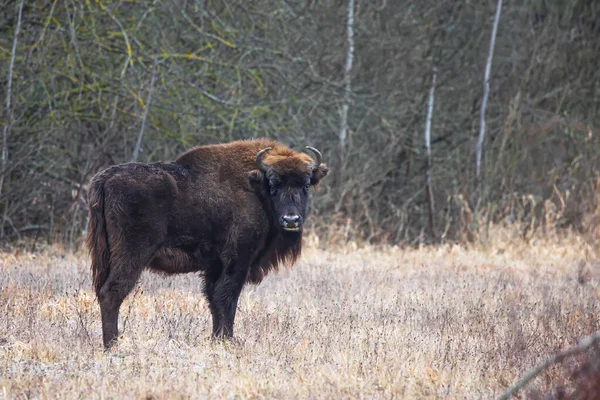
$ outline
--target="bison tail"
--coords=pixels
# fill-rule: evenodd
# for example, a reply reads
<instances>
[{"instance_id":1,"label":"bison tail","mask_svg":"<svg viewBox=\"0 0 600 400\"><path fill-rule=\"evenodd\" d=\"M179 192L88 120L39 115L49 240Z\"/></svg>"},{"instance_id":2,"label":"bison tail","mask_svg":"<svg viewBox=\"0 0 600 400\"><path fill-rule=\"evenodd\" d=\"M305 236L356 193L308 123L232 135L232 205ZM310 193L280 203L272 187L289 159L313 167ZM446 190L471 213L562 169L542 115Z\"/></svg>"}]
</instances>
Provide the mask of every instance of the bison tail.
<instances>
[{"instance_id":1,"label":"bison tail","mask_svg":"<svg viewBox=\"0 0 600 400\"><path fill-rule=\"evenodd\" d=\"M93 283L97 297L103 285L107 279L110 271L110 254L104 209L104 177L101 175L94 178L91 184L89 194L89 204L90 216L86 241L86 245L91 257L91 266L93 278Z\"/></svg>"}]
</instances>

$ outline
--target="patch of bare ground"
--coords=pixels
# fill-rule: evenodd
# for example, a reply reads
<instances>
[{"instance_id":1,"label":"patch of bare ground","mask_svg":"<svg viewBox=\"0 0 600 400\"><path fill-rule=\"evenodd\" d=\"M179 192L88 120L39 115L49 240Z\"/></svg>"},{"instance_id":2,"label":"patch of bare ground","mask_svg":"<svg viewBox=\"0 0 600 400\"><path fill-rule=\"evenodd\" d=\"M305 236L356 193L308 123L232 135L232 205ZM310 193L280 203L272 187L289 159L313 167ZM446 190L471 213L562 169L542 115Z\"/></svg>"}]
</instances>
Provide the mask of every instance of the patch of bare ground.
<instances>
[{"instance_id":1,"label":"patch of bare ground","mask_svg":"<svg viewBox=\"0 0 600 400\"><path fill-rule=\"evenodd\" d=\"M146 272L135 295L130 296L122 307L120 327L126 326L117 349L109 353L102 352L99 310L91 289L89 264L85 255L66 255L55 249L36 254L0 253L0 397L9 398L254 398L430 398L487 399L496 397L520 376L549 355L569 347L600 328L600 263L574 238L531 244L500 244L488 251L449 246L415 249L385 248L351 248L323 251L313 244L294 267L271 275L259 286L248 286L241 296L235 330L237 341L219 344L209 341L210 316L202 294L202 278L191 274L165 278ZM544 392L557 385L568 384L565 372L582 361L577 357L547 370L520 394Z\"/></svg>"}]
</instances>

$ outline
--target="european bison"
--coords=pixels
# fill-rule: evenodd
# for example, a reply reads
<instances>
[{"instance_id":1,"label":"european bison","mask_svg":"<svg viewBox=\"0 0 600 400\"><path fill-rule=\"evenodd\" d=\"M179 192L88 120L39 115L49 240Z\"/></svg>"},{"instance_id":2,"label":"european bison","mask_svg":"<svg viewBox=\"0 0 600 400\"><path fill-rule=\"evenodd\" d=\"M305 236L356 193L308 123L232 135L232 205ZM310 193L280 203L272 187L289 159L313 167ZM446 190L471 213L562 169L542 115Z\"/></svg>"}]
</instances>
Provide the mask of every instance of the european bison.
<instances>
[{"instance_id":1,"label":"european bison","mask_svg":"<svg viewBox=\"0 0 600 400\"><path fill-rule=\"evenodd\" d=\"M212 337L232 337L238 298L245 282L259 283L267 273L282 263L293 264L301 252L303 223L307 217L310 187L317 184L329 172L318 150L307 146L316 155L316 161L306 154L294 151L278 142L260 139L197 147L182 154L176 161L168 163L128 163L110 167L96 174L91 180L89 198L90 218L86 243L91 256L94 287L100 305L104 346L108 350L118 337L118 318L119 308L136 283L145 268L169 274L201 271L205 281L204 290L213 319Z\"/></svg>"}]
</instances>

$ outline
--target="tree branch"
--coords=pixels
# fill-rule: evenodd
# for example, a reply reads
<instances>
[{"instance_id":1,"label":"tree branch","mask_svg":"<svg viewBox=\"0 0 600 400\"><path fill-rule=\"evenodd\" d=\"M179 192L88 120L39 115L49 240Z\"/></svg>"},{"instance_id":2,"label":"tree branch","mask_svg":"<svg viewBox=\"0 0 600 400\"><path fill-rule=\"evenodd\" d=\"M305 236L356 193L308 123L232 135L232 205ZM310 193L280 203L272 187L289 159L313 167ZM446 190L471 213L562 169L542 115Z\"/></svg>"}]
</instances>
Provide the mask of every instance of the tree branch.
<instances>
[{"instance_id":1,"label":"tree branch","mask_svg":"<svg viewBox=\"0 0 600 400\"><path fill-rule=\"evenodd\" d=\"M543 363L532 369L522 378L514 384L504 393L497 400L507 400L520 389L546 369L554 364L558 363L569 357L585 352L587 350L597 342L600 342L600 330L581 340L577 346L570 348L550 357Z\"/></svg>"},{"instance_id":2,"label":"tree branch","mask_svg":"<svg viewBox=\"0 0 600 400\"><path fill-rule=\"evenodd\" d=\"M127 56L122 70L121 71L121 81L124 78L128 65L132 65L133 61L132 60L132 50L128 35L126 31L121 23L113 14L108 7L106 7L101 1L99 2L101 9L107 12L110 17L118 26L123 36L126 46L126 51Z\"/></svg>"},{"instance_id":3,"label":"tree branch","mask_svg":"<svg viewBox=\"0 0 600 400\"><path fill-rule=\"evenodd\" d=\"M141 145L144 133L145 126L149 109L151 103L153 90L156 77L157 61L157 57L155 57L154 60L151 81L147 99L144 110L140 132L137 139L136 145L133 152L132 158L132 162L136 162Z\"/></svg>"}]
</instances>

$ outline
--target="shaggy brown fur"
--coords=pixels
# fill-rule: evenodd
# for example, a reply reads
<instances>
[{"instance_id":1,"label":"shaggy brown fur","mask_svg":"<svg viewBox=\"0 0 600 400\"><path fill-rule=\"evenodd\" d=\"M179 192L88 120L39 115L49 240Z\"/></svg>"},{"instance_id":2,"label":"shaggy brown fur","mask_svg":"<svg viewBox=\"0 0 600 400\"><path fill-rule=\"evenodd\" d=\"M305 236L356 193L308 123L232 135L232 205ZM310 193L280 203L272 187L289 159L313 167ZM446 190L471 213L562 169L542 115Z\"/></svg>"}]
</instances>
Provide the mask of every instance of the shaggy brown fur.
<instances>
[{"instance_id":1,"label":"shaggy brown fur","mask_svg":"<svg viewBox=\"0 0 600 400\"><path fill-rule=\"evenodd\" d=\"M104 343L107 349L118 336L117 324L119 307L145 268L164 273L202 272L205 279L205 291L213 318L213 336L233 336L233 324L239 293L246 282L259 283L270 270L285 262L293 264L301 252L302 228L308 209L308 187L316 185L329 172L325 165L315 166L315 161L306 154L297 152L271 140L247 140L224 144L196 147L183 154L173 163L129 163L110 167L92 177L89 196L90 218L86 243L91 255L94 286L100 303ZM257 152L266 147L272 148L261 156L262 168L257 167Z\"/></svg>"}]
</instances>

